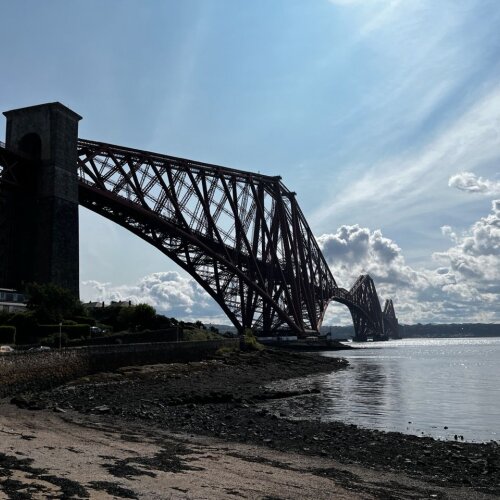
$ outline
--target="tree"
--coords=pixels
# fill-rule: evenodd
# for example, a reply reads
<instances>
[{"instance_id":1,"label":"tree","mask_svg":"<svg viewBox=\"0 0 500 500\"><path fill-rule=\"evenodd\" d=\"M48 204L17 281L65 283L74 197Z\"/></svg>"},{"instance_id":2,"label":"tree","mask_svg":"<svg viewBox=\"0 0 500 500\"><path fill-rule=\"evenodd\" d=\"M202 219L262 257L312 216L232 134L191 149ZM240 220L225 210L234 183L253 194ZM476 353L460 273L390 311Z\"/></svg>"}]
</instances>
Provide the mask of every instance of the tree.
<instances>
[{"instance_id":1,"label":"tree","mask_svg":"<svg viewBox=\"0 0 500 500\"><path fill-rule=\"evenodd\" d=\"M80 314L83 314L83 309L79 300L68 290L54 284L42 284L32 283L27 285L26 292L28 298L27 309L32 311L40 324L47 323L59 323L65 318Z\"/></svg>"},{"instance_id":2,"label":"tree","mask_svg":"<svg viewBox=\"0 0 500 500\"><path fill-rule=\"evenodd\" d=\"M156 316L156 312L154 308L147 304L142 303L135 306L133 313L133 323L141 329L145 329L154 327L155 320Z\"/></svg>"},{"instance_id":3,"label":"tree","mask_svg":"<svg viewBox=\"0 0 500 500\"><path fill-rule=\"evenodd\" d=\"M142 330L155 327L156 312L154 308L147 304L139 304L135 306L125 307L121 308L116 319L118 329Z\"/></svg>"}]
</instances>

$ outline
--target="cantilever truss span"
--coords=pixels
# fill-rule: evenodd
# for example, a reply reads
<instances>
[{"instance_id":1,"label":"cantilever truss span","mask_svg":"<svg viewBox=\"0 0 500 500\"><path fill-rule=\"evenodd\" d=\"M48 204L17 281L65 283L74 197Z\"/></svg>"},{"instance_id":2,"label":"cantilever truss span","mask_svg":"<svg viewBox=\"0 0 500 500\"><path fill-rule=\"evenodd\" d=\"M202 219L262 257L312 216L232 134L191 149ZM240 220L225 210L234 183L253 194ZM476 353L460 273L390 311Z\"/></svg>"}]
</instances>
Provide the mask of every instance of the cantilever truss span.
<instances>
[{"instance_id":1,"label":"cantilever truss span","mask_svg":"<svg viewBox=\"0 0 500 500\"><path fill-rule=\"evenodd\" d=\"M370 336L377 340L397 335L397 321L391 301L386 302L383 314L373 280L367 275L361 276L349 291L338 286L322 254L293 193L284 186L279 176L274 177L98 142L79 139L78 144L78 174L79 204L119 224L157 248L188 272L216 301L240 332L248 327L267 334L283 330L303 334L309 331L319 331L328 303L333 300L345 304L351 311L357 339L365 340ZM6 220L5 193L21 193L26 185L26 180L35 170L33 163L0 145L0 255L2 251L2 238L8 238Z\"/></svg>"},{"instance_id":2,"label":"cantilever truss span","mask_svg":"<svg viewBox=\"0 0 500 500\"><path fill-rule=\"evenodd\" d=\"M298 332L319 329L328 303L337 286L293 193L284 186L280 177L273 177L80 139L78 145L80 192L80 204L116 222L155 246L191 274L216 301L239 330L249 326L268 333L283 328Z\"/></svg>"},{"instance_id":3,"label":"cantilever truss span","mask_svg":"<svg viewBox=\"0 0 500 500\"><path fill-rule=\"evenodd\" d=\"M383 311L384 327L384 331L385 335L389 338L396 339L400 338L399 329L399 325L398 320L396 316L392 299L386 299Z\"/></svg>"},{"instance_id":4,"label":"cantilever truss span","mask_svg":"<svg viewBox=\"0 0 500 500\"><path fill-rule=\"evenodd\" d=\"M385 340L389 338L387 333L384 328L385 322L385 312L382 312L380 303L374 282L369 275L361 275L353 285L349 291L341 288L337 288L334 300L344 304L349 308L353 321L355 333L355 339L361 341L365 341L370 337L374 340Z\"/></svg>"}]
</instances>

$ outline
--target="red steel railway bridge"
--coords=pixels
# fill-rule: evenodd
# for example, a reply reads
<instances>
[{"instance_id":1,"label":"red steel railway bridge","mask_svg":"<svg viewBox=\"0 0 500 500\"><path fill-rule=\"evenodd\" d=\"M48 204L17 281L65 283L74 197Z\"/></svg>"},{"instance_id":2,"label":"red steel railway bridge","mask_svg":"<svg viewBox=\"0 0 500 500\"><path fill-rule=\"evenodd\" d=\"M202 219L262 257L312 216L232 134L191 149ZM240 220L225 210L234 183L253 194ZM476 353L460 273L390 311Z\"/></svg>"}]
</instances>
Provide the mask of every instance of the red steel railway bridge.
<instances>
[{"instance_id":1,"label":"red steel railway bridge","mask_svg":"<svg viewBox=\"0 0 500 500\"><path fill-rule=\"evenodd\" d=\"M351 311L357 340L380 340L398 336L398 324L392 301L387 300L382 310L373 280L367 275L361 275L349 290L338 286L297 202L295 193L287 189L280 176L270 176L78 138L78 123L81 117L60 103L50 103L5 112L7 123L5 144L0 143L0 286L18 288L28 282L54 282L79 294L78 205L83 206L122 226L158 249L192 276L217 303L240 332L247 328L266 335L287 332L301 336L319 331L328 305L332 300L346 305Z\"/></svg>"}]
</instances>

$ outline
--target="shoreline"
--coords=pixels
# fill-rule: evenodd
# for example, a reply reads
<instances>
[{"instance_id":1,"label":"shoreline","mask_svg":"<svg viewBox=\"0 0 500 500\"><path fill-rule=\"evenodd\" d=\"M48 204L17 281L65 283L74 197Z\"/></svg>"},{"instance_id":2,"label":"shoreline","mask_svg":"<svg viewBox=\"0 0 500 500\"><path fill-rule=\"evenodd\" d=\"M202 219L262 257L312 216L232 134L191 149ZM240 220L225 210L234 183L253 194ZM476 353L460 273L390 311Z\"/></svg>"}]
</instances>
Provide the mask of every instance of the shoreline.
<instances>
[{"instance_id":1,"label":"shoreline","mask_svg":"<svg viewBox=\"0 0 500 500\"><path fill-rule=\"evenodd\" d=\"M299 456L304 461L320 461L323 465L316 474L347 491L356 485L352 498L387 498L369 477L391 475L391 485L386 484L382 489L395 498L420 498L425 497L448 498L491 498L500 495L500 447L495 443L476 444L441 441L409 435L365 429L337 422L301 421L291 420L285 415L272 415L260 406L263 401L285 397L301 397L302 394L288 391L270 391L264 388L266 382L345 368L345 360L302 354L271 351L259 353L229 355L205 362L122 368L113 373L91 376L44 393L15 399L18 406L40 411L35 413L8 405L17 412L61 418L74 417L124 429L145 427L160 433L166 431L194 439L222 442L231 448L257 447L261 453L273 453L283 456ZM283 493L271 498L320 498L317 491L311 496L292 496ZM358 470L354 476L338 471L350 468ZM412 487L407 486L413 481L418 482ZM257 495L247 498L265 498Z\"/></svg>"}]
</instances>

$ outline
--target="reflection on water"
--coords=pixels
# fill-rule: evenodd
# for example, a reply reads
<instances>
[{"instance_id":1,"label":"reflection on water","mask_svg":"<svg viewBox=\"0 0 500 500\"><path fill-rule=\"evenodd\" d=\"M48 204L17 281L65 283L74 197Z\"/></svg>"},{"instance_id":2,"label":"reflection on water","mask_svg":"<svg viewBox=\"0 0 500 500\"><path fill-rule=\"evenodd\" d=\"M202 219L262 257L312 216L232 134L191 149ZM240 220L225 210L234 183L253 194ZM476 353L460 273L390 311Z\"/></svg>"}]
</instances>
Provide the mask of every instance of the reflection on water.
<instances>
[{"instance_id":1,"label":"reflection on water","mask_svg":"<svg viewBox=\"0 0 500 500\"><path fill-rule=\"evenodd\" d=\"M416 340L392 341L378 345L367 344L354 351L330 352L323 355L347 357L350 364L347 369L332 373L291 380L285 383L294 389L311 388L319 389L322 393L266 403L270 410L286 414L290 418L312 418L326 421L339 420L371 428L422 435L429 435L437 438L454 439L454 435L463 436L466 441L500 440L500 339L420 339ZM271 384L271 386L283 388L283 382Z\"/></svg>"}]
</instances>

